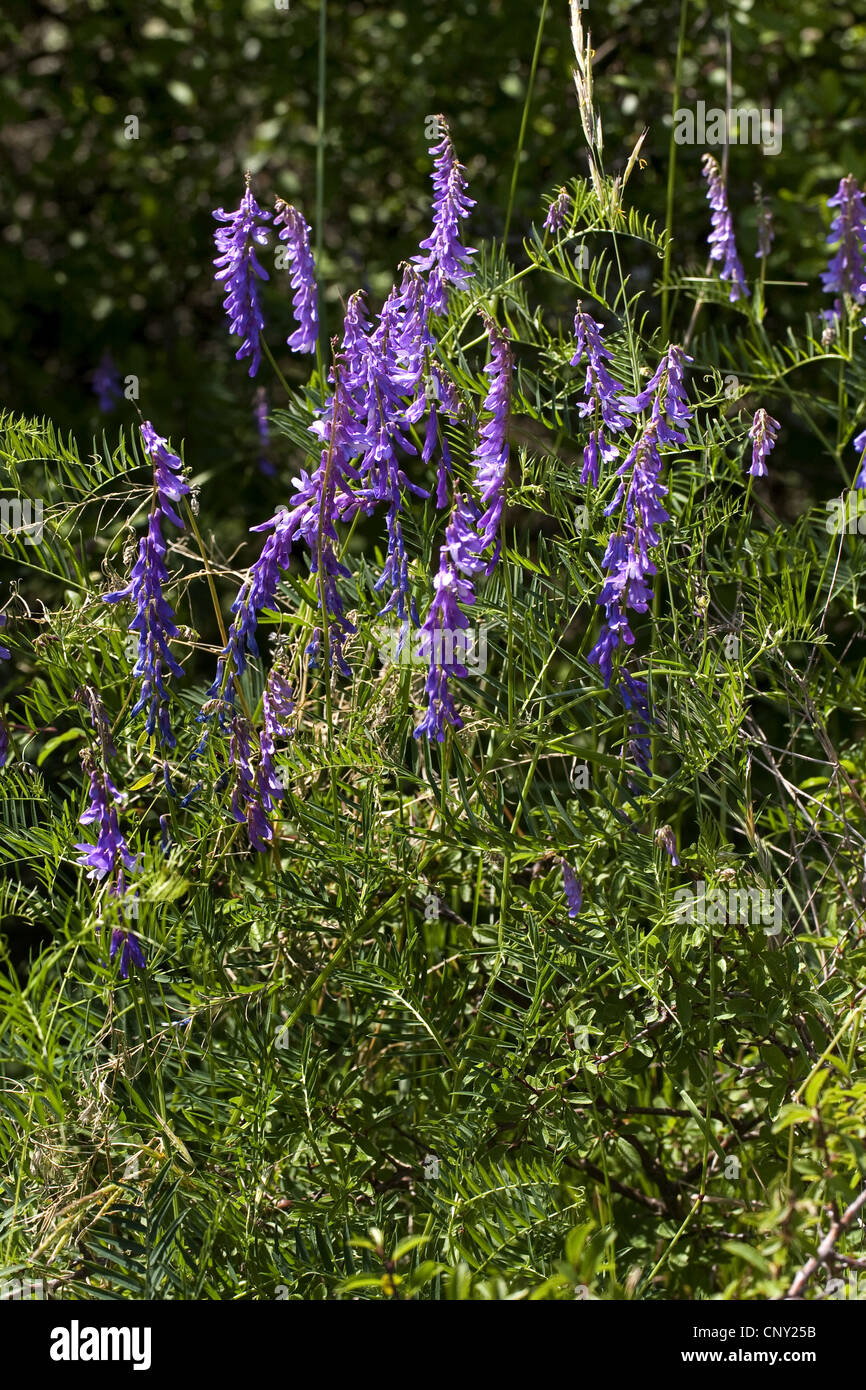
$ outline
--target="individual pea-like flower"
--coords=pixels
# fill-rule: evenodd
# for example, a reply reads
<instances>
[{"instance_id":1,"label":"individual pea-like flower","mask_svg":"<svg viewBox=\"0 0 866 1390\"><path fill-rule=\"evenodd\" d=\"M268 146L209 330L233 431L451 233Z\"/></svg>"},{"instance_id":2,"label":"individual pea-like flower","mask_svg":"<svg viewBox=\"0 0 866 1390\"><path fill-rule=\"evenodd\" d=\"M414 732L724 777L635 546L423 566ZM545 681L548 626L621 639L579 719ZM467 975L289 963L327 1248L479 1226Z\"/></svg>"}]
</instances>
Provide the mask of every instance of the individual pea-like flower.
<instances>
[{"instance_id":1,"label":"individual pea-like flower","mask_svg":"<svg viewBox=\"0 0 866 1390\"><path fill-rule=\"evenodd\" d=\"M439 570L434 580L434 596L419 635L418 654L429 663L425 689L428 702L425 715L414 731L415 738L425 737L429 740L439 742L444 741L446 721L457 729L463 728L463 721L456 709L448 681L453 678L466 678L468 672L457 656L463 655L464 632L471 625L460 604L473 605L475 598L471 580L460 577L447 543L440 548Z\"/></svg>"},{"instance_id":2,"label":"individual pea-like flower","mask_svg":"<svg viewBox=\"0 0 866 1390\"><path fill-rule=\"evenodd\" d=\"M112 931L110 950L110 959L112 963L120 950L120 965L119 974L121 979L128 979L130 964L142 970L146 967L146 959L136 936L131 930L115 927Z\"/></svg>"},{"instance_id":3,"label":"individual pea-like flower","mask_svg":"<svg viewBox=\"0 0 866 1390\"><path fill-rule=\"evenodd\" d=\"M748 437L752 442L751 466L748 471L752 477L767 477L766 458L775 446L777 434L781 425L762 408L755 413Z\"/></svg>"},{"instance_id":4,"label":"individual pea-like flower","mask_svg":"<svg viewBox=\"0 0 866 1390\"><path fill-rule=\"evenodd\" d=\"M435 157L432 178L434 191L433 208L433 229L431 235L420 242L420 248L428 255L414 257L414 263L428 274L427 305L431 312L441 315L445 312L447 301L446 285L450 283L460 288L475 273L468 268L475 248L463 246L460 241L460 221L468 216L475 203L465 192L467 185L464 168L458 161L445 118L440 115L436 120L442 138L427 151Z\"/></svg>"},{"instance_id":5,"label":"individual pea-like flower","mask_svg":"<svg viewBox=\"0 0 866 1390\"><path fill-rule=\"evenodd\" d=\"M131 852L119 827L117 806L122 804L123 799L108 774L97 766L89 754L85 754L82 759L85 771L89 771L89 805L78 820L81 825L95 824L97 828L97 843L82 842L74 845L81 853L75 863L88 870L88 878L99 881L109 875L121 872L121 866L132 872L138 871L139 859Z\"/></svg>"},{"instance_id":6,"label":"individual pea-like flower","mask_svg":"<svg viewBox=\"0 0 866 1390\"><path fill-rule=\"evenodd\" d=\"M238 209L228 213L222 207L213 212L213 218L228 225L216 229L215 242L219 255L212 261L217 268L215 280L225 283L224 307L229 319L230 331L244 339L236 354L237 361L250 356L249 377L255 377L261 358L260 337L264 324L256 278L268 280L268 275L259 262L256 251L267 244L267 228L263 225L272 215L261 209L252 194L248 174L246 189Z\"/></svg>"},{"instance_id":7,"label":"individual pea-like flower","mask_svg":"<svg viewBox=\"0 0 866 1390\"><path fill-rule=\"evenodd\" d=\"M657 844L665 850L669 856L673 867L679 867L680 861L677 854L676 839L673 830L670 825L665 825L657 830L655 836Z\"/></svg>"},{"instance_id":8,"label":"individual pea-like flower","mask_svg":"<svg viewBox=\"0 0 866 1390\"><path fill-rule=\"evenodd\" d=\"M574 871L564 858L560 858L559 862L563 881L563 890L568 906L568 915L570 919L576 919L580 912L583 902L583 890L581 881L576 875Z\"/></svg>"},{"instance_id":9,"label":"individual pea-like flower","mask_svg":"<svg viewBox=\"0 0 866 1390\"><path fill-rule=\"evenodd\" d=\"M299 211L278 197L275 206L274 226L279 228L278 239L285 244L287 257L291 268L291 285L294 292L293 307L297 328L287 340L287 345L299 353L315 353L318 335L318 296L314 262L310 246L310 228Z\"/></svg>"},{"instance_id":10,"label":"individual pea-like flower","mask_svg":"<svg viewBox=\"0 0 866 1390\"><path fill-rule=\"evenodd\" d=\"M820 273L824 292L852 298L856 304L863 304L866 278L866 203L857 182L851 174L841 179L836 194L828 200L828 207L837 209L827 239L827 245L839 244L836 254L829 261L827 271Z\"/></svg>"},{"instance_id":11,"label":"individual pea-like flower","mask_svg":"<svg viewBox=\"0 0 866 1390\"><path fill-rule=\"evenodd\" d=\"M736 302L740 297L749 295L743 268L737 251L733 223L728 204L726 187L717 161L709 153L703 155L703 175L708 184L707 196L711 211L711 232L708 238L711 260L724 262L719 277L724 281L730 281L729 302Z\"/></svg>"},{"instance_id":12,"label":"individual pea-like flower","mask_svg":"<svg viewBox=\"0 0 866 1390\"><path fill-rule=\"evenodd\" d=\"M123 387L119 372L109 352L105 351L97 367L93 370L92 379L93 390L97 397L98 408L103 413L111 413L123 397Z\"/></svg>"},{"instance_id":13,"label":"individual pea-like flower","mask_svg":"<svg viewBox=\"0 0 866 1390\"><path fill-rule=\"evenodd\" d=\"M544 229L555 234L559 232L564 226L571 207L571 198L567 189L563 187L559 191L557 197L551 201L544 223Z\"/></svg>"}]
</instances>

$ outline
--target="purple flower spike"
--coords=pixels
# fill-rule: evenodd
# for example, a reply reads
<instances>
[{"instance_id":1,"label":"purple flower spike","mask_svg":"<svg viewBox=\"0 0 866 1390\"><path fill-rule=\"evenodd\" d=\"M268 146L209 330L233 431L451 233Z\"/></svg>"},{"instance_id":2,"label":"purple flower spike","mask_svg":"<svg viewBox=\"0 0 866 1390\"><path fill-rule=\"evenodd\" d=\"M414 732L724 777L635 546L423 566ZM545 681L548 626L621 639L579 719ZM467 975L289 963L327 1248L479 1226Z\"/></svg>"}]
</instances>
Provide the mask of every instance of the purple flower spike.
<instances>
[{"instance_id":1,"label":"purple flower spike","mask_svg":"<svg viewBox=\"0 0 866 1390\"><path fill-rule=\"evenodd\" d=\"M137 938L133 932L120 928L113 928L110 949L110 961L113 962L119 949L121 954L119 975L121 979L128 979L129 969L131 964L140 969L144 969L146 965L146 960Z\"/></svg>"},{"instance_id":2,"label":"purple flower spike","mask_svg":"<svg viewBox=\"0 0 866 1390\"><path fill-rule=\"evenodd\" d=\"M484 510L478 519L476 549L479 554L495 544L494 554L486 567L488 575L496 565L500 551L499 525L503 511L509 454L508 429L512 384L513 359L506 330L500 331L492 320L487 319L491 358L484 371L492 379L482 409L491 416L482 428L472 461L476 483Z\"/></svg>"},{"instance_id":3,"label":"purple flower spike","mask_svg":"<svg viewBox=\"0 0 866 1390\"><path fill-rule=\"evenodd\" d=\"M310 228L298 210L277 197L274 225L279 228L278 239L285 243L289 262L292 268L291 285L294 292L293 309L298 328L287 340L287 345L299 353L315 353L318 334L318 305L314 262L310 247Z\"/></svg>"},{"instance_id":4,"label":"purple flower spike","mask_svg":"<svg viewBox=\"0 0 866 1390\"><path fill-rule=\"evenodd\" d=\"M143 677L140 697L130 712L133 717L147 707L146 731L166 747L173 748L176 742L171 729L164 675L170 674L180 678L184 673L172 654L168 644L170 639L179 636L172 609L162 593L170 577L164 562L167 547L162 535L161 522L164 515L180 528L184 525L171 504L190 491L180 473L181 460L168 449L167 441L157 435L148 421L141 426L142 439L154 465L154 507L149 518L147 531L140 541L137 561L132 568L130 582L125 588L104 596L103 602L114 603L131 597L136 604L136 613L128 629L138 634L138 648L134 675Z\"/></svg>"},{"instance_id":5,"label":"purple flower spike","mask_svg":"<svg viewBox=\"0 0 866 1390\"><path fill-rule=\"evenodd\" d=\"M139 867L138 858L132 854L120 829L116 806L122 803L122 798L107 773L90 766L90 805L78 820L81 825L97 824L97 843L81 842L74 847L82 852L76 863L80 866L88 869L88 878L99 881L114 872L122 873L121 864L134 873Z\"/></svg>"},{"instance_id":6,"label":"purple flower spike","mask_svg":"<svg viewBox=\"0 0 866 1390\"><path fill-rule=\"evenodd\" d=\"M827 241L828 245L839 243L838 250L829 262L827 271L821 273L824 292L840 296L849 296L858 304L863 304L866 275L866 206L862 192L853 176L849 174L840 181L836 194L828 200L828 207L838 209L832 221Z\"/></svg>"},{"instance_id":7,"label":"purple flower spike","mask_svg":"<svg viewBox=\"0 0 866 1390\"><path fill-rule=\"evenodd\" d=\"M249 376L255 377L261 357L260 336L264 324L260 306L256 278L268 280L269 276L257 260L256 249L267 245L267 230L263 224L272 215L259 207L252 194L248 175L246 191L236 212L227 213L221 208L213 212L214 219L228 224L215 232L215 243L220 255L212 262L218 269L214 279L225 282L226 297L223 304L229 319L231 332L244 338L235 359L251 358Z\"/></svg>"},{"instance_id":8,"label":"purple flower spike","mask_svg":"<svg viewBox=\"0 0 866 1390\"><path fill-rule=\"evenodd\" d=\"M610 441L609 436L628 428L629 422L618 406L617 399L623 388L610 375L607 366L613 355L602 341L602 325L583 310L579 303L575 317L576 350L571 360L571 366L580 366L585 358L587 366L584 388L584 400L579 407L579 414L583 417L592 414L597 422L584 449L584 462L580 482L598 484L600 462L609 463L618 457L619 451Z\"/></svg>"},{"instance_id":9,"label":"purple flower spike","mask_svg":"<svg viewBox=\"0 0 866 1390\"><path fill-rule=\"evenodd\" d=\"M430 147L428 152L435 158L432 180L434 189L433 210L433 232L419 244L428 255L412 258L421 271L428 271L427 306L431 312L442 315L445 311L447 302L446 283L452 283L460 289L474 273L467 268L476 248L462 246L459 237L459 222L468 216L475 202L464 193L467 185L464 168L458 161L444 117L437 116L438 127L442 132L439 142Z\"/></svg>"},{"instance_id":10,"label":"purple flower spike","mask_svg":"<svg viewBox=\"0 0 866 1390\"><path fill-rule=\"evenodd\" d=\"M722 280L731 282L729 300L734 303L742 296L748 297L749 293L742 265L737 252L732 218L728 207L726 187L717 162L710 154L704 154L703 159L703 175L708 182L707 196L711 210L711 222L712 228L708 241L711 248L710 257L713 261L723 261L723 266L719 276Z\"/></svg>"},{"instance_id":11,"label":"purple flower spike","mask_svg":"<svg viewBox=\"0 0 866 1390\"><path fill-rule=\"evenodd\" d=\"M765 460L775 446L777 434L781 425L762 408L755 413L748 437L752 440L752 456L749 474L754 477L766 477L768 472Z\"/></svg>"},{"instance_id":12,"label":"purple flower spike","mask_svg":"<svg viewBox=\"0 0 866 1390\"><path fill-rule=\"evenodd\" d=\"M449 685L451 677L466 678L468 672L458 658L463 652L463 633L471 624L459 604L474 605L475 599L472 583L459 575L450 554L448 544L440 548L439 571L434 581L435 593L419 637L419 654L430 662L425 687L428 700L427 713L414 731L415 738L425 737L436 742L444 742L446 721L457 729L463 728L463 721L457 712Z\"/></svg>"},{"instance_id":13,"label":"purple flower spike","mask_svg":"<svg viewBox=\"0 0 866 1390\"><path fill-rule=\"evenodd\" d=\"M559 862L561 868L563 883L563 889L568 906L568 915L570 919L576 919L580 912L583 902L583 891L581 882L565 859L560 858Z\"/></svg>"},{"instance_id":14,"label":"purple flower spike","mask_svg":"<svg viewBox=\"0 0 866 1390\"><path fill-rule=\"evenodd\" d=\"M571 198L566 188L561 188L557 196L550 204L544 223L544 229L555 234L559 232L563 227L571 207Z\"/></svg>"}]
</instances>

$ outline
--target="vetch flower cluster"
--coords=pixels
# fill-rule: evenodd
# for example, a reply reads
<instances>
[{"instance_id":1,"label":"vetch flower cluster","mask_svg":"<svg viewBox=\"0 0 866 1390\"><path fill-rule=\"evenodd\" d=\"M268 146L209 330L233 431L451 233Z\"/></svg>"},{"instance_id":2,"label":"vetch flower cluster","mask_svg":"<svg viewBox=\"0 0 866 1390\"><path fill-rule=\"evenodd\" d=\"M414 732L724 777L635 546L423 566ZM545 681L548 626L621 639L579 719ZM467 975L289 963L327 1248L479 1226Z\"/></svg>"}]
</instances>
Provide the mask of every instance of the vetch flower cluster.
<instances>
[{"instance_id":1,"label":"vetch flower cluster","mask_svg":"<svg viewBox=\"0 0 866 1390\"><path fill-rule=\"evenodd\" d=\"M226 224L215 231L215 242L219 255L212 261L217 268L215 279L226 284L224 306L229 319L230 331L244 339L236 354L237 361L250 357L249 377L255 377L261 358L260 337L264 324L256 279L268 280L269 276L258 260L257 250L267 245L267 230L264 224L272 215L259 207L252 193L248 174L247 185L238 210L228 213L221 207L212 213L215 219Z\"/></svg>"},{"instance_id":2,"label":"vetch flower cluster","mask_svg":"<svg viewBox=\"0 0 866 1390\"><path fill-rule=\"evenodd\" d=\"M287 340L287 345L299 353L315 353L318 334L318 304L314 262L310 247L310 229L300 212L280 198L276 198L274 226L279 228L278 237L285 245L288 259L292 268L291 285L294 292L293 309L298 328Z\"/></svg>"},{"instance_id":3,"label":"vetch flower cluster","mask_svg":"<svg viewBox=\"0 0 866 1390\"><path fill-rule=\"evenodd\" d=\"M729 299L732 303L749 294L742 265L737 251L733 223L728 204L726 187L717 162L714 157L707 153L703 157L703 175L708 182L707 196L711 211L711 232L708 238L711 260L723 262L719 277L724 281L730 281Z\"/></svg>"},{"instance_id":4,"label":"vetch flower cluster","mask_svg":"<svg viewBox=\"0 0 866 1390\"><path fill-rule=\"evenodd\" d=\"M629 422L618 406L617 398L624 388L610 375L607 364L614 356L602 341L602 325L583 310L582 304L578 304L575 319L576 349L571 361L571 366L580 366L585 358L587 366L583 392L584 400L579 407L580 417L593 416L593 426L584 449L581 483L598 484L600 462L609 463L618 457L618 450L608 437L628 428Z\"/></svg>"},{"instance_id":5,"label":"vetch flower cluster","mask_svg":"<svg viewBox=\"0 0 866 1390\"><path fill-rule=\"evenodd\" d=\"M836 253L829 261L827 270L820 275L825 293L850 297L856 304L863 304L866 290L866 203L857 182L851 174L841 179L836 194L828 200L828 207L837 209L827 237L827 245L839 244Z\"/></svg>"},{"instance_id":6,"label":"vetch flower cluster","mask_svg":"<svg viewBox=\"0 0 866 1390\"><path fill-rule=\"evenodd\" d=\"M767 477L766 458L774 448L780 424L761 407L755 414L749 432L749 438L752 442L751 464L748 471L752 477Z\"/></svg>"},{"instance_id":7,"label":"vetch flower cluster","mask_svg":"<svg viewBox=\"0 0 866 1390\"><path fill-rule=\"evenodd\" d=\"M420 270L428 272L427 304L431 312L441 316L447 307L447 285L463 286L474 273L468 267L476 248L463 246L460 240L460 221L468 216L475 203L465 192L467 185L464 167L458 162L446 121L439 115L438 126L442 133L440 141L428 149L435 161L432 177L434 191L433 210L433 231L429 237L421 241L420 248L428 255L415 257L414 261Z\"/></svg>"}]
</instances>

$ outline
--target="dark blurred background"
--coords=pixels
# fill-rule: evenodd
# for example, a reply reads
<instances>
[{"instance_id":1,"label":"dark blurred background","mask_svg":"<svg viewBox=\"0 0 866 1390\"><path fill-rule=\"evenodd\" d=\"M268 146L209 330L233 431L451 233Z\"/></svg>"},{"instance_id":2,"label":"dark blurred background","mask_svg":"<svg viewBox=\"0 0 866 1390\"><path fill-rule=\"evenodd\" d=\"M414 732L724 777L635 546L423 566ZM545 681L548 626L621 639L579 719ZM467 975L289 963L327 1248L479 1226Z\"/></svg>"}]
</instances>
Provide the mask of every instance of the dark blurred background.
<instances>
[{"instance_id":1,"label":"dark blurred background","mask_svg":"<svg viewBox=\"0 0 866 1390\"><path fill-rule=\"evenodd\" d=\"M272 406L282 402L266 362L254 384L237 361L212 273L214 207L237 207L247 167L262 205L281 193L314 222L319 0L226 0L135 3L131 0L7 0L2 21L0 173L0 401L14 410L48 416L86 445L93 432L136 420L128 402L100 416L91 375L106 351L121 372L139 377L142 409L161 432L186 441L187 459L214 477L211 497L237 510L239 476L250 483L242 506L261 517L261 498L273 498L292 461L286 441L273 444L277 479L262 477L252 411L256 384L266 384ZM469 241L501 234L541 5L523 0L413 0L409 3L335 3L328 5L323 261L329 329L339 328L341 300L361 285L380 303L400 260L412 254L429 227L430 191L425 116L445 112L477 201ZM783 109L783 151L774 158L749 145L731 150L730 188L744 260L753 274L756 179L772 197L778 230L769 278L812 282L773 291L772 314L781 321L827 305L815 280L825 261L826 199L843 173L866 174L862 55L866 47L866 5L818 3L814 0L690 4L682 103L725 106L725 26L730 25L735 103ZM644 123L646 166L630 185L631 201L663 221L679 0L592 0L583 13L597 50L596 94L604 119L607 169L622 168ZM543 216L543 195L586 166L572 82L568 4L557 0L548 7L509 241L516 257L529 222ZM705 258L707 217L698 146L679 150L674 265ZM291 327L288 286L269 253L264 298L269 340L290 380L302 381L310 366L280 347ZM138 119L138 139L126 139L130 116Z\"/></svg>"}]
</instances>

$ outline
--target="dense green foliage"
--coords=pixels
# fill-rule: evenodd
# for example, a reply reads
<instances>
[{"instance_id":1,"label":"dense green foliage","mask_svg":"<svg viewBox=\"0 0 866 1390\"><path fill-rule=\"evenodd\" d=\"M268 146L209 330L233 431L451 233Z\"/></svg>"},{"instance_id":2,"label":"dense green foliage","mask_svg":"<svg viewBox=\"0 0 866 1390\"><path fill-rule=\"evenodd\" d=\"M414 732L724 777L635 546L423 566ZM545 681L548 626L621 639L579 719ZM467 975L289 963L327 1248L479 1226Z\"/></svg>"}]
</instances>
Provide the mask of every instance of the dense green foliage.
<instances>
[{"instance_id":1,"label":"dense green foliage","mask_svg":"<svg viewBox=\"0 0 866 1390\"><path fill-rule=\"evenodd\" d=\"M525 7L420 5L407 10L349 5L335 20L370 46L337 45L332 83L341 114L326 148L353 172L347 209L329 188L325 277L336 322L340 297L366 275L374 298L427 227L423 120L445 83L467 117L452 126L478 198L476 273L438 328L439 350L466 407L450 436L458 475L466 478L486 389L483 309L509 330L517 359L503 553L472 614L488 630L488 670L458 684L464 728L434 747L411 737L423 700L423 672L379 663L377 635L382 533L359 527L347 537L350 681L306 673L303 654L320 602L303 554L262 623L264 656L239 682L249 711L258 712L266 669L279 651L300 692L296 734L281 753L287 788L278 840L260 856L230 816L216 739L191 769L219 626L255 547L233 554L236 534L267 516L311 453L307 427L324 394L321 374L271 393L282 473L267 499L260 479L242 497L230 459L249 400L210 286L210 207L236 199L238 126L272 183L312 209L315 93L293 77L315 67L315 7L298 0L289 17L238 6L153 8L152 85L177 61L177 104L211 109L242 84L237 26L262 23L243 102L183 145L168 117L135 167L142 203L117 210L128 171L92 215L67 323L85 323L95 283L114 304L134 292L157 327L129 347L146 417L184 446L199 522L169 549L181 657L195 678L172 685L179 741L171 773L181 796L204 783L187 809L165 795L160 758L129 713L128 613L101 600L125 581L151 485L131 427L83 444L47 420L51 393L25 375L30 325L0 433L2 495L45 499L43 539L3 536L11 665L2 672L13 753L0 778L2 880L0 1278L28 1277L74 1298L754 1299L780 1296L864 1183L864 848L864 539L856 524L834 530L827 501L852 485L866 396L866 344L853 304L834 337L820 318L826 196L848 170L844 120L854 89L852 18L803 1L786 18L730 6L738 72L771 67L769 106L783 105L791 144L760 175L781 216L766 286L742 307L704 275L707 219L696 149L679 150L683 219L670 274L671 341L688 342L693 423L688 445L663 448L668 499L653 610L637 623L634 665L650 682L653 772L635 786L628 763L629 717L585 657L595 639L613 479L580 486L582 373L570 366L574 306L580 299L604 320L616 378L639 390L664 351L657 291L664 261L667 138L658 128L621 185L659 70L675 61L639 45L654 16L666 44L679 6L611 4L595 36L607 172L599 188L574 171L580 132L568 87L567 15L550 13L557 44L544 48L509 246L497 237L512 173L485 110L513 132L538 19ZM149 967L122 983L108 957L93 890L73 861L85 791L77 755L94 737L80 687L98 689L111 719L130 842L145 855L139 923ZM683 921L678 888L778 892L782 930L766 921ZM406 514L413 591L425 611L444 522L430 500ZM391 122L418 132L400 164L384 134L367 166L370 123L412 66L422 36L430 55ZM687 89L725 60L722 27L697 5L682 74ZM755 290L751 181L758 152L731 152L731 201ZM760 406L783 422L766 484L747 478L748 426ZM93 53L119 19L91 7L70 53L87 74ZM803 45L835 44L840 81L831 89L805 74ZM574 200L568 236L543 233L545 204L566 177ZM494 36L475 75L453 69L470 25ZM585 904L576 920L567 916L558 856L581 873ZM185 65L179 16L194 29L206 61ZM805 1288L811 1298L848 1267L831 1261ZM292 104L292 145L282 138L274 92ZM120 265L105 250L142 234L142 249ZM134 305L117 319L118 345L136 338ZM537 152L551 141L554 178L540 184ZM849 1259L863 1254L855 1225L835 1245ZM290 21L297 49L281 55L272 34ZM75 370L59 334L51 337L60 375ZM102 94L112 113L132 109L126 89ZM143 69L116 62L111 78L129 86ZM46 251L41 292L59 313ZM82 111L92 167L105 157ZM679 867L658 839L667 825L677 838ZM173 846L162 856L158 817L168 814ZM574 255L575 235L591 249L588 269ZM171 404L194 380L186 413Z\"/></svg>"}]
</instances>

